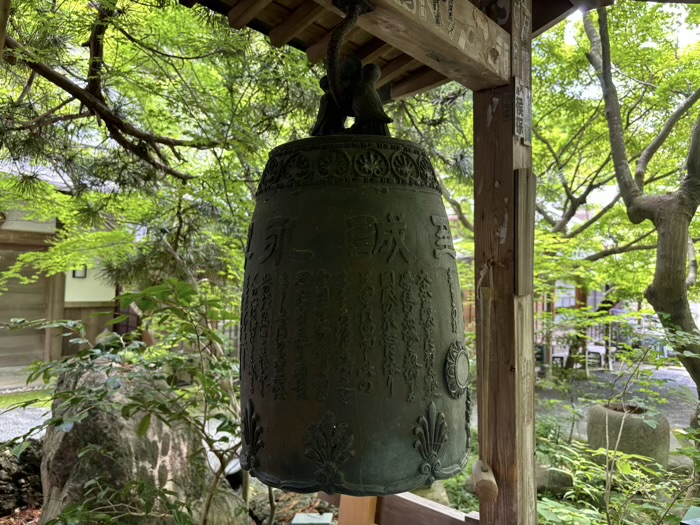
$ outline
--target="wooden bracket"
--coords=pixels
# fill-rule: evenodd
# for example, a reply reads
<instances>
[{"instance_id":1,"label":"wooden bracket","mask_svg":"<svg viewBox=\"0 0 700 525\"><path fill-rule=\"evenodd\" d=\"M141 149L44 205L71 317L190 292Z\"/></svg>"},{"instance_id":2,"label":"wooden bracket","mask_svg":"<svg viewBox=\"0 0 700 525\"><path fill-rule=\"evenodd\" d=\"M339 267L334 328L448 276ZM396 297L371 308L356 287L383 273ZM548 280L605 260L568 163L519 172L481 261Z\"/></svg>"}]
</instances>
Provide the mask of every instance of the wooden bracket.
<instances>
[{"instance_id":1,"label":"wooden bracket","mask_svg":"<svg viewBox=\"0 0 700 525\"><path fill-rule=\"evenodd\" d=\"M492 469L484 462L479 460L474 465L472 471L472 477L474 484L476 494L480 501L488 503L496 501L498 494L498 486Z\"/></svg>"}]
</instances>

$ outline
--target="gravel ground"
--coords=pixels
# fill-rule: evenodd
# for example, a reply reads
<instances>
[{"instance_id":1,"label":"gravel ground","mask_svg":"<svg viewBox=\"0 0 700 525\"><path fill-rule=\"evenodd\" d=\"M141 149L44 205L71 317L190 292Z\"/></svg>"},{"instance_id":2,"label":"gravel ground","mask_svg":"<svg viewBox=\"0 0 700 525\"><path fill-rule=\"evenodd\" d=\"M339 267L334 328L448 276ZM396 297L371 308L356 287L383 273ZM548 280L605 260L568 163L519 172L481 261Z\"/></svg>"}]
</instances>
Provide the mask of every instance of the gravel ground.
<instances>
[{"instance_id":1,"label":"gravel ground","mask_svg":"<svg viewBox=\"0 0 700 525\"><path fill-rule=\"evenodd\" d=\"M615 381L616 375L609 372L597 371L591 373L591 380L575 380L570 383L570 394L559 390L538 388L536 394L539 404L537 412L538 416L551 415L561 418L569 418L569 412L561 404L570 403L573 396L575 408L585 411L592 404L600 400L609 398L612 392L620 392L624 380ZM651 388L668 401L664 404L652 404L670 420L672 428L683 428L687 426L694 411L693 394L695 387L687 372L681 367L669 367L653 371L653 378L659 382ZM0 414L0 443L22 435L49 417L49 412L44 408L26 408ZM629 396L649 397L645 394L639 392L639 386L631 388ZM547 402L556 400L564 402L548 406Z\"/></svg>"},{"instance_id":2,"label":"gravel ground","mask_svg":"<svg viewBox=\"0 0 700 525\"><path fill-rule=\"evenodd\" d=\"M695 385L686 371L680 367L669 367L653 371L654 384L648 387L659 394L660 398L666 399L666 403L655 403L648 394L640 390L643 385L635 385L631 387L626 397L630 399L636 396L643 399L668 418L672 428L687 428L695 408ZM575 380L570 383L570 394L558 390L538 388L536 394L539 403L538 410L538 415L553 415L559 418L570 418L569 413L561 404L546 406L546 401L559 400L569 404L573 400L575 408L585 411L593 404L602 400L609 399L612 393L619 392L624 388L625 378L617 379L617 374L601 371L591 372L590 380ZM579 425L580 431L585 431L585 423L582 429Z\"/></svg>"},{"instance_id":3,"label":"gravel ground","mask_svg":"<svg viewBox=\"0 0 700 525\"><path fill-rule=\"evenodd\" d=\"M0 442L5 442L23 435L49 417L50 413L46 408L25 408L14 410L0 414Z\"/></svg>"}]
</instances>

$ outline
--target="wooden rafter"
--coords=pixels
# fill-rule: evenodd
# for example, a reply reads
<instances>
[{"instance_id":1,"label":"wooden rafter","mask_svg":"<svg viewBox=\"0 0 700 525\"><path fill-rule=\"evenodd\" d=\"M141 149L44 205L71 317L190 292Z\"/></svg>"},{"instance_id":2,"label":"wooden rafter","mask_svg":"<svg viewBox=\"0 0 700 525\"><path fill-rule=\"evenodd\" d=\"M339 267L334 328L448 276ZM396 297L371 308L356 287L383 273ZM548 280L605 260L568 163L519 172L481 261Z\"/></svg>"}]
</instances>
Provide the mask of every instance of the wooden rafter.
<instances>
[{"instance_id":1,"label":"wooden rafter","mask_svg":"<svg viewBox=\"0 0 700 525\"><path fill-rule=\"evenodd\" d=\"M271 30L269 34L272 46L280 47L290 42L293 37L315 22L325 12L325 8L319 5L312 0L305 0L286 20Z\"/></svg>"},{"instance_id":2,"label":"wooden rafter","mask_svg":"<svg viewBox=\"0 0 700 525\"><path fill-rule=\"evenodd\" d=\"M377 84L377 89L391 82L415 66L418 62L411 56L403 54L389 62L381 69L381 77Z\"/></svg>"},{"instance_id":3,"label":"wooden rafter","mask_svg":"<svg viewBox=\"0 0 700 525\"><path fill-rule=\"evenodd\" d=\"M374 62L382 55L392 49L392 46L378 38L373 38L358 49L355 53L362 61L364 63L370 63Z\"/></svg>"},{"instance_id":4,"label":"wooden rafter","mask_svg":"<svg viewBox=\"0 0 700 525\"><path fill-rule=\"evenodd\" d=\"M313 64L321 62L325 58L327 54L328 45L330 41L331 36L331 32L328 32L322 37L317 41L307 47L306 52L308 60Z\"/></svg>"},{"instance_id":5,"label":"wooden rafter","mask_svg":"<svg viewBox=\"0 0 700 525\"><path fill-rule=\"evenodd\" d=\"M418 69L405 79L391 86L390 95L391 100L399 100L413 96L419 93L442 85L448 82L449 78L442 74L426 66Z\"/></svg>"},{"instance_id":6,"label":"wooden rafter","mask_svg":"<svg viewBox=\"0 0 700 525\"><path fill-rule=\"evenodd\" d=\"M241 29L251 22L254 18L270 4L273 0L240 0L227 14L230 27L237 29Z\"/></svg>"}]
</instances>

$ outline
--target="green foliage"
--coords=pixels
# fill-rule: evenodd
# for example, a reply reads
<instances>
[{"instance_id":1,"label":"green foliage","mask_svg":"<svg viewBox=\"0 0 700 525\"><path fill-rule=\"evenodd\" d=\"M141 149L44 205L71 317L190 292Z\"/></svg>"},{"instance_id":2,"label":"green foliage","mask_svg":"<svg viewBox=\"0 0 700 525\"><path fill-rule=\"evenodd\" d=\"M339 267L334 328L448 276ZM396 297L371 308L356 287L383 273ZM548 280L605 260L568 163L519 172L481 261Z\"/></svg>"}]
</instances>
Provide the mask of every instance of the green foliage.
<instances>
[{"instance_id":1,"label":"green foliage","mask_svg":"<svg viewBox=\"0 0 700 525\"><path fill-rule=\"evenodd\" d=\"M684 495L691 484L685 476L668 472L645 457L613 451L591 450L583 443L576 441L569 443L561 439L559 433L550 427L538 433L538 458L573 476L573 488L566 493L562 500L555 500L545 494L538 503L539 522L549 525L607 524L630 525L644 523L678 523L675 514L684 508L685 502L679 500L679 496Z\"/></svg>"},{"instance_id":2,"label":"green foliage","mask_svg":"<svg viewBox=\"0 0 700 525\"><path fill-rule=\"evenodd\" d=\"M203 7L187 9L170 0L151 4L123 0L99 6L117 8L107 20L100 82L105 102L118 118L146 134L134 147L191 179L185 184L124 149L109 128L61 89L21 64L0 63L4 82L0 90L0 210L24 210L32 220L60 220L61 231L47 252L24 255L0 283L0 288L10 279L29 280L39 273L51 274L101 262L107 281L126 287L145 288L169 276L191 281L204 278L232 288L240 286L240 270L255 188L271 145L302 136L310 126L317 95L317 72L300 59L300 51L270 48L255 31L232 32L222 17L211 17ZM19 0L14 2L9 33L25 47L17 56L46 65L79 84L86 81L92 60L85 46L99 13L95 3Z\"/></svg>"},{"instance_id":3,"label":"green foliage","mask_svg":"<svg viewBox=\"0 0 700 525\"><path fill-rule=\"evenodd\" d=\"M197 287L187 282L170 280L162 285L154 286L137 293L126 294L120 298L124 305L138 305L144 315L145 323L156 335L163 334L154 345L146 347L137 331L122 337L115 333L102 333L97 342L87 341L85 327L75 321L46 322L15 320L14 327L60 328L73 343L88 346L74 355L58 361L34 364L28 382L40 380L51 386L65 373L79 376L88 371L104 373L108 379L101 384L79 386L69 390L50 390L50 400L54 406L64 402L75 409L69 415L53 413L49 419L7 445L18 456L28 447L30 437L51 426L62 432L69 432L96 411L119 414L125 418L137 418L136 434L143 439L156 419L167 425L183 427L203 441L205 449L215 454L220 466L214 474L215 481L203 497L212 496L224 481L223 470L238 453L240 443L230 438L239 433L238 361L222 347L223 337L214 327L225 315L227 305L214 295L207 284ZM190 525L196 522L190 502L178 501L173 492L135 476L122 486L117 486L109 479L95 478L84 485L85 499L78 504L68 506L54 524L89 523L117 523L133 515L143 515L158 518L166 516L178 523ZM79 452L80 456L89 455L92 462L110 452L94 442ZM38 400L34 398L19 400L12 408L31 406Z\"/></svg>"}]
</instances>

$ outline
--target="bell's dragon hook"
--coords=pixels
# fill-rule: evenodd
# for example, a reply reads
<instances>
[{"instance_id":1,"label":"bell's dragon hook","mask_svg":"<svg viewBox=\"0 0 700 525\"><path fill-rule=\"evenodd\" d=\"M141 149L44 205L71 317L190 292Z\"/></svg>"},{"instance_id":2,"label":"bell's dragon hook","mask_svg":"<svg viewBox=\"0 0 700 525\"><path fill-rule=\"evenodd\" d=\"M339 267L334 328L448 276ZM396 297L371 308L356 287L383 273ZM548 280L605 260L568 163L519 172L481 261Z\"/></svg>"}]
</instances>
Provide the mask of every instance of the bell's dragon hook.
<instances>
[{"instance_id":1,"label":"bell's dragon hook","mask_svg":"<svg viewBox=\"0 0 700 525\"><path fill-rule=\"evenodd\" d=\"M332 31L328 49L328 75L331 95L338 106L344 109L347 104L347 94L343 92L344 90L341 72L341 51L343 43L348 35L355 27L360 16L374 10L374 5L368 0L333 0L333 5L346 15L345 19Z\"/></svg>"}]
</instances>

